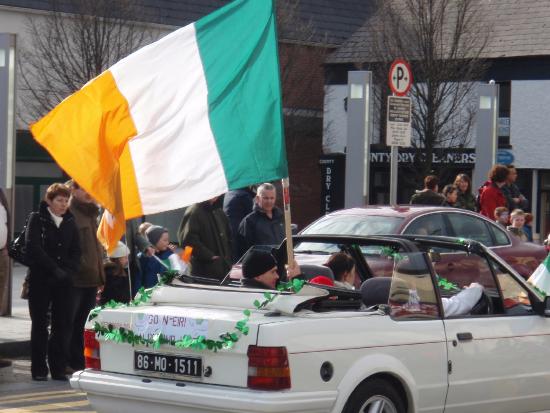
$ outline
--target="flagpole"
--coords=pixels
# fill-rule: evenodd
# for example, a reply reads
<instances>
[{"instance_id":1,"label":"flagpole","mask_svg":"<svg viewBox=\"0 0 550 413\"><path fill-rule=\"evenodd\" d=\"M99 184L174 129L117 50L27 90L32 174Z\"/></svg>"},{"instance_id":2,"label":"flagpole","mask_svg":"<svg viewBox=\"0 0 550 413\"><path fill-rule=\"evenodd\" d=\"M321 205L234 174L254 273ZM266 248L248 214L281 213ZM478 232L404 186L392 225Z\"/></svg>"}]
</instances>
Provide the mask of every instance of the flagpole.
<instances>
[{"instance_id":1,"label":"flagpole","mask_svg":"<svg viewBox=\"0 0 550 413\"><path fill-rule=\"evenodd\" d=\"M282 178L283 196L284 213L285 227L286 244L287 256L287 263L289 267L294 260L293 249L293 244L291 224L290 200L289 185L289 178Z\"/></svg>"}]
</instances>

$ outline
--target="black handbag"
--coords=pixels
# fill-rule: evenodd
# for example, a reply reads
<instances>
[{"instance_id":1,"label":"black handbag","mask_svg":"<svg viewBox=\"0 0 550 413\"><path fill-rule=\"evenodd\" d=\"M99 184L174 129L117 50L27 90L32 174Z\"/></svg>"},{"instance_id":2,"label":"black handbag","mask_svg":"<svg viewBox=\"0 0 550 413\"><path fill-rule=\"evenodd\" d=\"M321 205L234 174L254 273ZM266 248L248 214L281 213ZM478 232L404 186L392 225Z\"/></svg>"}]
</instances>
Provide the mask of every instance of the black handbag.
<instances>
[{"instance_id":1,"label":"black handbag","mask_svg":"<svg viewBox=\"0 0 550 413\"><path fill-rule=\"evenodd\" d=\"M32 264L32 258L27 254L26 247L26 230L30 217L33 213L31 213L27 218L24 226L18 237L17 237L8 244L8 255L15 261L23 265L28 266ZM41 226L42 238L43 243L44 232L42 224Z\"/></svg>"}]
</instances>

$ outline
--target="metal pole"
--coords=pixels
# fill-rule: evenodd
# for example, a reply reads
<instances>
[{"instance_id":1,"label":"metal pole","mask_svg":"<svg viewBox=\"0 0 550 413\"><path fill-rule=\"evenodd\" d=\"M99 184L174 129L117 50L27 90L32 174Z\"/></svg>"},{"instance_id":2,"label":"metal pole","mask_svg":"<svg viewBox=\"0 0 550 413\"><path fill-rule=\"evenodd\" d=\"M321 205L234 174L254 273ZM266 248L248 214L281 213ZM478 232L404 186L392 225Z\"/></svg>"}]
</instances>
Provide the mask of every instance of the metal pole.
<instances>
[{"instance_id":1,"label":"metal pole","mask_svg":"<svg viewBox=\"0 0 550 413\"><path fill-rule=\"evenodd\" d=\"M349 71L348 77L347 120L346 168L345 177L345 208L362 206L368 204L369 200L370 138L373 129L372 120L372 74L368 71Z\"/></svg>"},{"instance_id":2,"label":"metal pole","mask_svg":"<svg viewBox=\"0 0 550 413\"><path fill-rule=\"evenodd\" d=\"M390 173L390 205L397 205L397 195L398 173L398 146L391 146Z\"/></svg>"},{"instance_id":3,"label":"metal pole","mask_svg":"<svg viewBox=\"0 0 550 413\"><path fill-rule=\"evenodd\" d=\"M8 225L12 236L13 232L14 218L15 213L14 202L15 142L15 112L16 92L15 88L16 36L15 34L0 33L0 188L4 189L10 211L10 221ZM11 315L12 277L12 273L11 260L8 260L7 276L7 284L4 293L4 297L0 297L1 308L0 309L0 315Z\"/></svg>"},{"instance_id":4,"label":"metal pole","mask_svg":"<svg viewBox=\"0 0 550 413\"><path fill-rule=\"evenodd\" d=\"M537 215L539 200L539 193L538 189L539 187L538 170L534 169L532 172L532 194L530 202L531 202L531 211L533 215L532 229L533 233L533 241L539 243L541 242L541 238L545 235L536 231L539 221L538 213Z\"/></svg>"},{"instance_id":5,"label":"metal pole","mask_svg":"<svg viewBox=\"0 0 550 413\"><path fill-rule=\"evenodd\" d=\"M496 159L497 143L497 127L498 111L499 85L493 82L488 84L480 84L478 88L479 92L479 105L476 124L476 161L472 183L474 191L486 181L488 172L495 163Z\"/></svg>"}]
</instances>

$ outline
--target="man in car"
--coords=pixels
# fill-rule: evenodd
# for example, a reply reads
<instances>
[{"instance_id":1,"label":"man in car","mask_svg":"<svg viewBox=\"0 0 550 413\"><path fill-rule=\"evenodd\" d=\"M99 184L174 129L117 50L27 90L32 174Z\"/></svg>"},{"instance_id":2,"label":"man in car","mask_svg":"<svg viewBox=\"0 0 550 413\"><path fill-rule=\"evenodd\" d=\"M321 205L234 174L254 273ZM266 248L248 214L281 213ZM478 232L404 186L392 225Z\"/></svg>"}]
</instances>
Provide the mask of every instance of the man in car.
<instances>
[{"instance_id":1,"label":"man in car","mask_svg":"<svg viewBox=\"0 0 550 413\"><path fill-rule=\"evenodd\" d=\"M252 250L247 253L242 262L242 270L243 278L240 280L243 286L252 288L275 289L280 276L277 272L277 262L271 253L264 251L256 250ZM301 274L299 266L294 262L294 266L287 268L287 276L289 280Z\"/></svg>"},{"instance_id":2,"label":"man in car","mask_svg":"<svg viewBox=\"0 0 550 413\"><path fill-rule=\"evenodd\" d=\"M467 287L465 288L457 294L449 298L442 297L442 301L445 317L459 316L468 314L480 299L483 292L483 286L478 283L472 283Z\"/></svg>"}]
</instances>

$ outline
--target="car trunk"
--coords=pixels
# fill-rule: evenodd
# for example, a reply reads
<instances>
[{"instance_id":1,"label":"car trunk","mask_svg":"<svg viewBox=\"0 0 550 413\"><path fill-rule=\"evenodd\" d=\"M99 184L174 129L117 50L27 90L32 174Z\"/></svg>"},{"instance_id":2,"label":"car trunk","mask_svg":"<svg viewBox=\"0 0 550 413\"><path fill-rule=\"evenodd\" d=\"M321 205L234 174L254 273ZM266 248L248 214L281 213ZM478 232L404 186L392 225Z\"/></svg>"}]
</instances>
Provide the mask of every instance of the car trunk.
<instances>
[{"instance_id":1,"label":"car trunk","mask_svg":"<svg viewBox=\"0 0 550 413\"><path fill-rule=\"evenodd\" d=\"M166 337L177 340L186 335L193 337L203 336L207 339L220 340L220 335L233 332L240 337L233 347L216 351L205 349L179 348L170 344L163 344L157 347L117 342L104 336L99 337L101 371L177 380L196 381L212 384L242 387L247 387L248 358L247 354L249 346L257 344L259 325L284 322L293 318L292 314L296 306L304 302L325 294L324 290L308 287L298 294L284 294L278 297L264 310L254 310L254 301L265 301L264 291L241 288L202 286L188 286L176 282L176 286L164 286L156 289L150 302L144 305L102 310L97 318L88 323L87 328L93 328L95 321L104 327L117 328L121 327L145 338L151 338L160 332ZM246 318L245 309L251 310L247 325L249 329L247 336L235 329L238 322ZM274 312L278 313L278 317L271 317Z\"/></svg>"}]
</instances>

